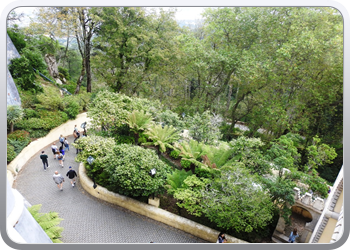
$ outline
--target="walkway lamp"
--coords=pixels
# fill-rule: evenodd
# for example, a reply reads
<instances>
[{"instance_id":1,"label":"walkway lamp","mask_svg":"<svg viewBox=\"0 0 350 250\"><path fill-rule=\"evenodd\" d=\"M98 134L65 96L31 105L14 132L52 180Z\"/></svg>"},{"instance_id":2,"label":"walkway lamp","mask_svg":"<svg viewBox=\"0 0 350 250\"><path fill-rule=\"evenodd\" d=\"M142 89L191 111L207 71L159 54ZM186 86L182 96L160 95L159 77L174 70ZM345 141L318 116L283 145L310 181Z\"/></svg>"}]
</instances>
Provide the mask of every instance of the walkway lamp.
<instances>
[{"instance_id":1,"label":"walkway lamp","mask_svg":"<svg viewBox=\"0 0 350 250\"><path fill-rule=\"evenodd\" d=\"M154 177L156 173L156 169L154 168L150 170L149 175L153 178ZM153 198L152 199L154 200L155 195L153 192L152 196Z\"/></svg>"},{"instance_id":2,"label":"walkway lamp","mask_svg":"<svg viewBox=\"0 0 350 250\"><path fill-rule=\"evenodd\" d=\"M95 159L91 156L90 155L87 159L87 163L88 161L89 165L93 165L91 164L93 163ZM94 179L95 176L93 172L93 182L94 182L93 186L94 190L97 186L95 182L95 177Z\"/></svg>"}]
</instances>

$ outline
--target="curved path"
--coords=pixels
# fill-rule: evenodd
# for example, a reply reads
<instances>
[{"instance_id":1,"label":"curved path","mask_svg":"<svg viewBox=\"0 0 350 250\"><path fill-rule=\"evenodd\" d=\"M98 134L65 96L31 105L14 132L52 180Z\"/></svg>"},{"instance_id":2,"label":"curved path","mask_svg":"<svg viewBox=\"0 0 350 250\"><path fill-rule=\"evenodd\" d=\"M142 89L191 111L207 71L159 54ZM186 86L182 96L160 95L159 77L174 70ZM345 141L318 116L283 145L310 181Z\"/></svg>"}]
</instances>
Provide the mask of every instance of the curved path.
<instances>
[{"instance_id":1,"label":"curved path","mask_svg":"<svg viewBox=\"0 0 350 250\"><path fill-rule=\"evenodd\" d=\"M66 176L62 191L60 191L54 182L52 176L55 170L65 176L69 166L71 166L78 172L78 163L74 160L76 153L74 146L70 146L70 151L67 152L64 164L64 168L59 167L58 160L54 160L50 145L47 145L33 156L21 170L18 175L14 183L13 187L17 189L31 205L42 204L41 212L46 213L52 211L58 212L60 217L64 219L59 226L64 228L61 240L65 243L148 243L152 241L156 243L208 243L201 239L177 229L127 210L116 205L110 204L97 199L84 191L81 186L78 179L76 187L72 187ZM39 156L42 149L49 157L49 168L45 172ZM71 144L74 138L70 136L68 140Z\"/></svg>"}]
</instances>

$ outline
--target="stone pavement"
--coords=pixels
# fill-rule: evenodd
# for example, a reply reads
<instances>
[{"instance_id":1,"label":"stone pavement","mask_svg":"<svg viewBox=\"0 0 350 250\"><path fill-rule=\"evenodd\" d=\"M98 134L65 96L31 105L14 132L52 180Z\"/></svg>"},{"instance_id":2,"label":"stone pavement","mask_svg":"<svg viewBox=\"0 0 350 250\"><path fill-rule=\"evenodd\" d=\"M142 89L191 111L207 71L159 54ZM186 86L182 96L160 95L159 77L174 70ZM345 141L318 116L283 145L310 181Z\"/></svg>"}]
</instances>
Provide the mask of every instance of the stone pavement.
<instances>
[{"instance_id":1,"label":"stone pavement","mask_svg":"<svg viewBox=\"0 0 350 250\"><path fill-rule=\"evenodd\" d=\"M41 212L46 213L51 211L58 212L60 218L65 219L58 225L64 228L61 240L65 243L148 243L152 241L156 243L208 243L204 240L169 226L115 205L99 200L84 191L79 182L79 175L76 187L72 187L68 178L65 176L70 165L77 173L79 163L75 162L76 150L71 144L64 162L64 168L60 167L58 161L54 160L50 145L43 145L43 149L38 152L34 155L20 171L13 185L14 188L18 190L31 205L42 204ZM59 190L52 178L55 170L65 177L65 181L63 185L63 191ZM39 156L42 150L49 156L49 168L44 172L41 160ZM70 135L67 139L72 144L74 138ZM59 141L56 145L60 145Z\"/></svg>"}]
</instances>

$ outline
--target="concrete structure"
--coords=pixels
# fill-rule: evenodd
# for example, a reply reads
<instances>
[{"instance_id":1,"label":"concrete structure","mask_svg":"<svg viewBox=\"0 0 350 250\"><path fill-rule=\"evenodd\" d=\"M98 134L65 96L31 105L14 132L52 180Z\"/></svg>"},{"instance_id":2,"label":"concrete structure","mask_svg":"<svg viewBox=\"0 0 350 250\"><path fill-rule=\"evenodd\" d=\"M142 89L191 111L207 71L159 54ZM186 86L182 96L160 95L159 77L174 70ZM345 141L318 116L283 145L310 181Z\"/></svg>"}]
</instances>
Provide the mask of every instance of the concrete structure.
<instances>
[{"instance_id":1,"label":"concrete structure","mask_svg":"<svg viewBox=\"0 0 350 250\"><path fill-rule=\"evenodd\" d=\"M83 188L90 194L95 197L100 199L117 205L125 208L129 210L145 216L186 232L210 242L215 243L220 232L192 221L159 208L152 205L145 204L128 197L114 193L109 191L105 188L98 185L95 190L93 187L93 181L87 177L85 168L83 163L80 163L79 170L80 182ZM226 234L226 238L229 243L249 243Z\"/></svg>"},{"instance_id":2,"label":"concrete structure","mask_svg":"<svg viewBox=\"0 0 350 250\"><path fill-rule=\"evenodd\" d=\"M57 142L59 137L61 134L66 137L73 134L74 126L77 125L82 132L80 125L86 121L88 125L90 120L85 112L81 114L79 114L75 120L71 120L51 130L48 135L42 138L37 139L37 140L32 142L20 152L14 160L7 165L7 176L11 186L14 180L14 179L22 168L28 161L34 155L45 146L51 144L55 141Z\"/></svg>"},{"instance_id":3,"label":"concrete structure","mask_svg":"<svg viewBox=\"0 0 350 250\"><path fill-rule=\"evenodd\" d=\"M47 235L41 227L32 216L27 209L26 205L30 206L25 200L21 194L16 190L12 189L8 181L7 182L6 208L6 215L7 221L6 225L7 233L9 237L13 242L20 243L52 243L51 239Z\"/></svg>"},{"instance_id":4,"label":"concrete structure","mask_svg":"<svg viewBox=\"0 0 350 250\"><path fill-rule=\"evenodd\" d=\"M21 105L21 100L16 86L9 70L7 68L7 105ZM19 58L20 56L17 50L13 44L10 38L7 33L7 65L11 64L11 60L15 58Z\"/></svg>"},{"instance_id":5,"label":"concrete structure","mask_svg":"<svg viewBox=\"0 0 350 250\"><path fill-rule=\"evenodd\" d=\"M325 208L322 213L317 224L313 233L308 242L311 243L333 243L339 240L343 233L344 229L344 225L343 188L343 167L342 167L334 184L330 194L326 201Z\"/></svg>"}]
</instances>

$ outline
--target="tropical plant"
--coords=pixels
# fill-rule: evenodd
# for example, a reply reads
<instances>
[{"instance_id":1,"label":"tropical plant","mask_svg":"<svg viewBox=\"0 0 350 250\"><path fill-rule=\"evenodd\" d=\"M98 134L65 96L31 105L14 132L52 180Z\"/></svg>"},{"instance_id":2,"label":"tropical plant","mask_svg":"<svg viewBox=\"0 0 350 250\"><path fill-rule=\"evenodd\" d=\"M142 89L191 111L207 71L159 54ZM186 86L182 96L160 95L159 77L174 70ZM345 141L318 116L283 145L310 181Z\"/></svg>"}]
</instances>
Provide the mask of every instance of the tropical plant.
<instances>
[{"instance_id":1,"label":"tropical plant","mask_svg":"<svg viewBox=\"0 0 350 250\"><path fill-rule=\"evenodd\" d=\"M10 125L10 132L13 132L14 130L14 124L19 121L24 117L24 112L21 106L15 105L8 105L7 108L7 121Z\"/></svg>"},{"instance_id":2,"label":"tropical plant","mask_svg":"<svg viewBox=\"0 0 350 250\"><path fill-rule=\"evenodd\" d=\"M62 241L58 238L62 238L61 234L63 230L63 228L58 226L63 219L59 217L58 213L56 212L43 213L39 213L40 210L42 205L38 204L39 205L34 205L28 208L28 210L34 218L42 228L52 241L54 243L62 243Z\"/></svg>"},{"instance_id":3,"label":"tropical plant","mask_svg":"<svg viewBox=\"0 0 350 250\"><path fill-rule=\"evenodd\" d=\"M177 189L182 187L185 179L193 173L189 171L185 171L184 169L180 170L176 169L172 173L167 175L167 185L165 186L167 190L168 194L173 195Z\"/></svg>"},{"instance_id":4,"label":"tropical plant","mask_svg":"<svg viewBox=\"0 0 350 250\"><path fill-rule=\"evenodd\" d=\"M206 154L207 154L209 147L203 143L193 140L188 141L190 142L184 141L180 143L175 143L174 145L180 152L179 156L182 157L181 161L188 162L189 162L195 165L196 166L200 166L204 164L200 162L202 156Z\"/></svg>"},{"instance_id":5,"label":"tropical plant","mask_svg":"<svg viewBox=\"0 0 350 250\"><path fill-rule=\"evenodd\" d=\"M172 149L174 148L172 144L177 141L180 137L178 132L173 126L169 126L165 125L163 129L162 125L156 124L152 124L144 134L148 136L148 138L153 141L152 142L148 142L141 144L144 145L152 145L156 146L158 150L158 154L161 152L165 152L167 148L171 148Z\"/></svg>"},{"instance_id":6,"label":"tropical plant","mask_svg":"<svg viewBox=\"0 0 350 250\"><path fill-rule=\"evenodd\" d=\"M141 111L135 110L131 113L130 113L126 119L126 123L128 124L130 128L134 133L135 138L135 142L136 146L138 144L139 134L141 132L146 130L150 124L151 120L152 122L152 118L151 114L144 112L146 111Z\"/></svg>"}]
</instances>

